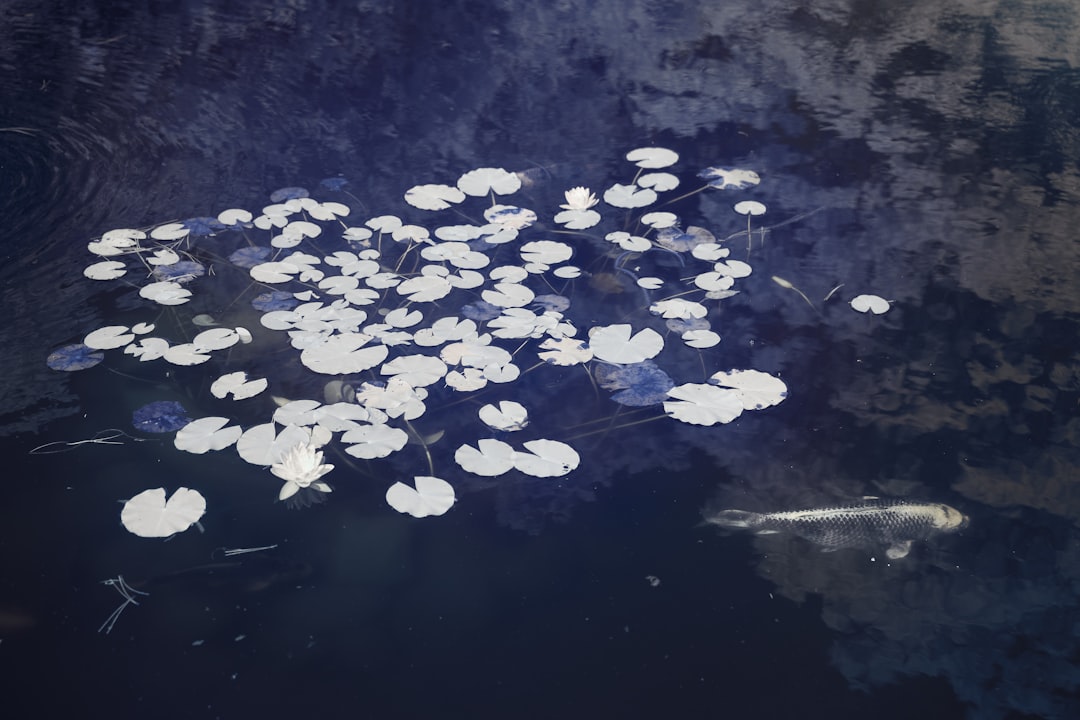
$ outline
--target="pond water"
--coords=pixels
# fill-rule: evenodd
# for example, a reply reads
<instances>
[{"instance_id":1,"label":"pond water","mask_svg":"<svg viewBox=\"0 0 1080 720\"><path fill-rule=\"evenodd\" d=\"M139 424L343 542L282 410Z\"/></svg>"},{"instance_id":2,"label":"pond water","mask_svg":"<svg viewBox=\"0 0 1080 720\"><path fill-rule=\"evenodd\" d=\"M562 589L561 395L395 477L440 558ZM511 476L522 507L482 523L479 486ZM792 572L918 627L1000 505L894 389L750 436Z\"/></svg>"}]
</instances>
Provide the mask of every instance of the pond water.
<instances>
[{"instance_id":1,"label":"pond water","mask_svg":"<svg viewBox=\"0 0 1080 720\"><path fill-rule=\"evenodd\" d=\"M660 716L1018 718L1080 717L1080 417L1080 243L1080 28L1071 3L789 2L298 2L6 3L0 10L0 280L8 318L0 399L0 439L9 462L0 522L0 658L6 707L48 718L92 709L122 717L456 717L571 718ZM239 433L269 422L281 402L341 400L390 414L354 421L400 448L385 455L338 432L323 448L329 494L308 488L279 503L282 480L232 447L194 455L133 417L150 402L179 402L188 418L221 417ZM826 549L793 531L762 535L702 522L726 509L769 512L862 503L864 496L950 505L966 524L914 542L905 557L889 557L887 540ZM102 327L139 325L140 336L182 346L210 327L248 329L254 342L209 350L202 365L140 359L121 341L91 368L65 371L45 359ZM196 489L207 505L198 523L166 540L134 535L121 522L122 504L147 489ZM421 475L444 479L455 497L446 513L417 519L388 505L387 489ZM287 221L312 221L319 236L211 221L233 207L259 215L292 199ZM286 301L271 321L251 300L268 291L313 292L303 302L346 301L351 310L299 318ZM595 224L578 228L557 217L578 185L597 195ZM216 399L210 384L239 370L269 386L249 399ZM516 400L529 415L522 430L487 427L480 407ZM372 356L319 354L322 341L364 326ZM404 360L408 409L387 395L385 360L422 355L446 361ZM407 335L447 318L472 318L477 332L423 342ZM113 256L87 251L112 229L156 231ZM535 212L536 223L515 228L489 213L493 202ZM729 377L766 388L752 397L716 385L732 369L766 373ZM462 180L476 168L498 168L491 193ZM164 305L139 288L184 276L159 290L192 298ZM291 259L289 277L273 280L248 266ZM85 267L120 261L123 277L92 281ZM850 302L861 294L888 301L884 314L857 312ZM619 199L618 184L656 187L656 198ZM119 576L138 592L117 618ZM707 187L707 168L724 169L730 187ZM453 355L492 354L470 371ZM735 211L744 200L765 206L763 216ZM451 208L422 206L436 194L452 196ZM192 264L171 271L165 247ZM556 340L559 365L538 355Z\"/></svg>"}]
</instances>

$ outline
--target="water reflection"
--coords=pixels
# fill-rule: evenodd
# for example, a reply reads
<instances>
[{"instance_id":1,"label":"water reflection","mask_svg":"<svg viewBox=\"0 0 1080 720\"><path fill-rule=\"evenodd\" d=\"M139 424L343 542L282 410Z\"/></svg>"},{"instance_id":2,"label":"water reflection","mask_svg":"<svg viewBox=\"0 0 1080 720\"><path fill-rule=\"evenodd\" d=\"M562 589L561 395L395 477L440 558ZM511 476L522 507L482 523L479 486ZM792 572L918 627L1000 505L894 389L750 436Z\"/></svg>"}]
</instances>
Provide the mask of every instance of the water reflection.
<instances>
[{"instance_id":1,"label":"water reflection","mask_svg":"<svg viewBox=\"0 0 1080 720\"><path fill-rule=\"evenodd\" d=\"M857 687L876 688L916 674L945 677L978 717L1075 715L1078 685L1069 616L1076 610L1080 510L1071 481L1080 463L1076 227L1079 195L1076 19L1068 2L1022 6L1000 3L746 3L608 2L542 6L394 3L381 10L318 2L117 9L106 4L8 3L0 30L0 130L0 154L0 204L7 353L0 388L0 435L46 431L31 444L60 438L53 421L68 416L63 432L89 436L125 414L107 409L110 397L44 367L49 351L102 324L109 306L72 278L84 262L83 244L105 230L255 205L275 188L342 174L369 214L396 210L405 188L482 165L538 170L537 202L575 183L605 183L622 151L651 141L675 148L687 167L742 163L763 173L762 199L778 219L824 209L769 236L743 295L718 310L726 362L781 373L794 392L784 406L713 432L656 422L631 435L589 437L591 469L558 488L537 481L486 488L498 522L548 538L605 509L632 475L655 485L663 502L683 509L640 538L609 518L605 527L630 548L662 545L679 557L684 537L718 555L746 550L745 540L684 534L719 485L780 508L838 494L911 494L954 504L973 518L969 530L891 564L855 551L825 554L795 538L758 538L751 543L754 568L782 596L798 602L819 597L836 667ZM728 228L729 202L702 194L683 211L697 226ZM892 311L878 319L857 315L839 300L863 291L893 300ZM317 539L336 548L342 569L360 562L359 540L344 532ZM374 588L407 587L403 577L367 557ZM98 481L145 474L135 457L122 466L102 465ZM119 487L78 496L106 517ZM97 555L84 557L91 583L118 571ZM21 486L12 492L32 506L64 495ZM16 525L59 557L67 553L21 517ZM506 601L458 589L457 604L487 607ZM818 306L816 310L769 280L771 274L791 280ZM556 583L558 566L537 549L532 568ZM123 546L106 520L94 523L110 550ZM407 556L405 530L394 527L394 558ZM45 622L20 594L15 615ZM36 572L24 557L10 564L20 579ZM270 528L282 521L269 511L257 516ZM146 462L175 462L166 448ZM368 597L369 619L387 609ZM822 300L840 282L844 296ZM343 501L326 512L350 514ZM513 560L492 554L492 568ZM222 491L219 502L243 503Z\"/></svg>"}]
</instances>

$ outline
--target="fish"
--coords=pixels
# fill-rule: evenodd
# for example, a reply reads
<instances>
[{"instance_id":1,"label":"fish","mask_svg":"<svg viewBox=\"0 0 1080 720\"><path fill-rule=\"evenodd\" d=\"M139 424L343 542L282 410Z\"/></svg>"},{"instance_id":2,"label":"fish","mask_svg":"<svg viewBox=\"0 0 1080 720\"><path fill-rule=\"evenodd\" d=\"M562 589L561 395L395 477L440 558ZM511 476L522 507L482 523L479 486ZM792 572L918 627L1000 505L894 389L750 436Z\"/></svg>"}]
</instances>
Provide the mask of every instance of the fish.
<instances>
[{"instance_id":1,"label":"fish","mask_svg":"<svg viewBox=\"0 0 1080 720\"><path fill-rule=\"evenodd\" d=\"M758 534L788 533L805 539L830 551L845 548L868 548L885 546L888 559L899 559L908 555L914 542L928 539L939 534L955 532L967 526L969 518L953 507L939 503L872 497L866 497L860 502L832 506L760 513L735 509L724 510L706 515L705 522L727 528L752 530Z\"/></svg>"}]
</instances>

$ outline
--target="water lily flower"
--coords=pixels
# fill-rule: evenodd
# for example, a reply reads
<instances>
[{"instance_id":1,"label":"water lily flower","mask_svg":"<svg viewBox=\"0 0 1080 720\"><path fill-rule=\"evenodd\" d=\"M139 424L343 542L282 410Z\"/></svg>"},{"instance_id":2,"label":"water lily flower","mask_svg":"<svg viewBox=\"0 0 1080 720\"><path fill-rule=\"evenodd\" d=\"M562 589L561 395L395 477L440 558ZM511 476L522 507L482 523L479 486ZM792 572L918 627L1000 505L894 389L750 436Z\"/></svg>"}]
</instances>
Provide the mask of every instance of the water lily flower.
<instances>
[{"instance_id":1,"label":"water lily flower","mask_svg":"<svg viewBox=\"0 0 1080 720\"><path fill-rule=\"evenodd\" d=\"M298 443L283 455L280 462L271 466L271 472L276 476L286 481L279 494L279 500L284 500L294 495L302 488L309 488L322 492L331 492L331 487L318 479L335 468L332 464L323 464L323 453L310 443Z\"/></svg>"},{"instance_id":2,"label":"water lily flower","mask_svg":"<svg viewBox=\"0 0 1080 720\"><path fill-rule=\"evenodd\" d=\"M598 200L594 193L584 187L578 186L566 191L565 194L566 204L561 205L562 208L568 210L586 210L598 204Z\"/></svg>"}]
</instances>

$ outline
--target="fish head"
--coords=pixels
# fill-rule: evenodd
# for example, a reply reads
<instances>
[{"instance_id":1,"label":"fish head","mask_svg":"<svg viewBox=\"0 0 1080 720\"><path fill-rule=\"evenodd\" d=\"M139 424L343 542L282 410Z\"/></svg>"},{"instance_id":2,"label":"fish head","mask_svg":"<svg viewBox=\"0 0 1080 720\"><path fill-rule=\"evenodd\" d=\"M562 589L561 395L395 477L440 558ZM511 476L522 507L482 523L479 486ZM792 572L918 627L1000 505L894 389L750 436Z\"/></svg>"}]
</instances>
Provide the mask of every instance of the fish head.
<instances>
[{"instance_id":1,"label":"fish head","mask_svg":"<svg viewBox=\"0 0 1080 720\"><path fill-rule=\"evenodd\" d=\"M969 518L961 512L950 506L943 504L935 504L934 519L933 521L934 527L943 532L953 532L961 529L967 526L969 522Z\"/></svg>"}]
</instances>

